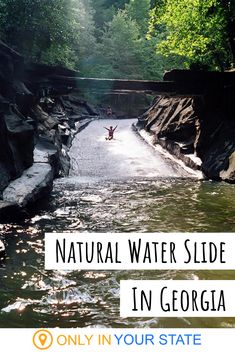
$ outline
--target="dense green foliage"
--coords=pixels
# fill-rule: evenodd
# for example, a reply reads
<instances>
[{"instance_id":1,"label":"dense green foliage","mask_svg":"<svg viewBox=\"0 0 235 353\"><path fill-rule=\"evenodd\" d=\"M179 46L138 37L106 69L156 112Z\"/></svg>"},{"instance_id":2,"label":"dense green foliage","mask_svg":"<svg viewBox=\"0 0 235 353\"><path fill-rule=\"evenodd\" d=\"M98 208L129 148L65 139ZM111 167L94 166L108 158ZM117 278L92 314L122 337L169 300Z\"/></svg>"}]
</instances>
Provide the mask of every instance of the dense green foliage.
<instances>
[{"instance_id":1,"label":"dense green foliage","mask_svg":"<svg viewBox=\"0 0 235 353\"><path fill-rule=\"evenodd\" d=\"M162 0L160 6L156 6L151 12L151 21L150 32L153 36L162 37L157 50L161 53L168 56L174 54L185 57L185 61L188 66L208 67L214 69L225 69L233 59L231 57L235 52L234 48L235 34L235 7L234 2L221 0Z\"/></svg>"},{"instance_id":2,"label":"dense green foliage","mask_svg":"<svg viewBox=\"0 0 235 353\"><path fill-rule=\"evenodd\" d=\"M235 1L225 0L49 0L0 0L0 28L1 39L30 59L39 62L62 65L80 70L82 75L92 77L155 79L161 79L165 70L175 68L192 67L214 69L221 69L228 68L235 59Z\"/></svg>"},{"instance_id":3,"label":"dense green foliage","mask_svg":"<svg viewBox=\"0 0 235 353\"><path fill-rule=\"evenodd\" d=\"M94 27L93 19L91 11L87 4L88 0L0 0L0 18L1 38L11 46L19 51L29 58L38 62L44 62L54 64L63 64L69 67L73 67L78 63L77 54L83 56L90 52L95 40L92 34Z\"/></svg>"}]
</instances>

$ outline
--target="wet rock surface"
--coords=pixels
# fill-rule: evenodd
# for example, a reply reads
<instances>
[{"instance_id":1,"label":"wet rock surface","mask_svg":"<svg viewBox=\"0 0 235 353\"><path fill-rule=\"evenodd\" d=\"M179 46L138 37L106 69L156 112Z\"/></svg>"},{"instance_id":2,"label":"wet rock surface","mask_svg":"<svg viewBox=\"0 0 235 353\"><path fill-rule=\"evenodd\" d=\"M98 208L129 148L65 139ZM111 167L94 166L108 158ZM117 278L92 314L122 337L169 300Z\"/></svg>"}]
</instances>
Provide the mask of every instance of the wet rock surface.
<instances>
[{"instance_id":1,"label":"wet rock surface","mask_svg":"<svg viewBox=\"0 0 235 353\"><path fill-rule=\"evenodd\" d=\"M3 201L15 203L21 207L26 207L26 206L35 202L41 198L48 195L48 193L52 190L53 182L53 171L51 166L47 163L34 163L30 168L24 171L23 175L19 178L11 182L7 188L3 192Z\"/></svg>"},{"instance_id":2,"label":"wet rock surface","mask_svg":"<svg viewBox=\"0 0 235 353\"><path fill-rule=\"evenodd\" d=\"M67 175L69 168L69 162L68 150L74 135L82 125L98 115L86 102L82 101L78 93L72 93L71 79L78 75L78 72L58 67L53 67L26 62L22 56L0 41L0 164L0 221L5 220L8 208L14 205L21 208L27 206L35 200L45 195L45 190L50 191L53 179L60 175ZM11 201L10 205L6 202ZM78 122L78 126L74 124Z\"/></svg>"},{"instance_id":3,"label":"wet rock surface","mask_svg":"<svg viewBox=\"0 0 235 353\"><path fill-rule=\"evenodd\" d=\"M189 82L197 87L202 94L183 96L176 93L169 96L157 96L149 110L139 118L138 129L144 129L154 136L155 142L161 145L173 154L184 161L190 167L196 169L200 168L207 178L215 180L223 180L234 183L235 181L235 164L234 160L235 144L235 110L233 102L235 95L235 78L234 73L193 73L185 71L174 70L165 75L165 79L175 81L177 87ZM198 158L202 161L198 163Z\"/></svg>"}]
</instances>

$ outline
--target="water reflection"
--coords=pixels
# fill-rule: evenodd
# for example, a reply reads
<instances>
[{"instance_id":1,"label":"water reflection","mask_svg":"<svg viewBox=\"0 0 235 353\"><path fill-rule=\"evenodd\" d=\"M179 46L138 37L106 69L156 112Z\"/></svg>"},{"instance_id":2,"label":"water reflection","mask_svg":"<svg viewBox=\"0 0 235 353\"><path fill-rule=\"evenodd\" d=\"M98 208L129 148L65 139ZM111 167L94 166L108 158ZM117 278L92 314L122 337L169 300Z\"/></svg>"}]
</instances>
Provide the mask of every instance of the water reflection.
<instances>
[{"instance_id":1,"label":"water reflection","mask_svg":"<svg viewBox=\"0 0 235 353\"><path fill-rule=\"evenodd\" d=\"M51 232L56 229L60 231L77 231L88 232L92 231L107 232L111 229L115 232L124 231L128 232L189 231L221 231L232 232L234 228L234 218L233 189L232 185L177 179L164 180L138 179L134 184L133 180L117 181L106 181L95 183L79 184L71 179L58 180L46 210L21 225L3 225L1 231L7 239L7 256L5 266L0 273L0 327L39 327L44 326L81 327L235 327L235 319L191 318L183 318L123 319L119 317L119 283L121 279L234 279L234 271L85 271L44 271L43 234L45 230Z\"/></svg>"}]
</instances>

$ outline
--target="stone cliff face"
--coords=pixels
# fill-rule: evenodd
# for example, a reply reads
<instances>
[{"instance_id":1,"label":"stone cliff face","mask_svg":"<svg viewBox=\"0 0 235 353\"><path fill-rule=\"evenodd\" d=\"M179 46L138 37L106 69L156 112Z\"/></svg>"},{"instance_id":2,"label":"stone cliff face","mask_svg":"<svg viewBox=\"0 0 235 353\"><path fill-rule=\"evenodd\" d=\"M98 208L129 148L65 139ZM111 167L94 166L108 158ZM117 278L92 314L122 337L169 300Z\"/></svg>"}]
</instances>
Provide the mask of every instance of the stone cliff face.
<instances>
[{"instance_id":1,"label":"stone cliff face","mask_svg":"<svg viewBox=\"0 0 235 353\"><path fill-rule=\"evenodd\" d=\"M22 174L23 170L32 165L33 161L34 137L34 128L30 123L27 115L24 115L20 112L24 110L26 105L30 106L33 100L33 96L27 89L23 83L19 81L22 72L23 64L23 58L18 54L3 44L0 44L0 75L1 79L0 88L0 176L0 191L2 191L8 184L10 180L16 178Z\"/></svg>"},{"instance_id":2,"label":"stone cliff face","mask_svg":"<svg viewBox=\"0 0 235 353\"><path fill-rule=\"evenodd\" d=\"M76 133L75 122L80 122L80 128L96 116L96 112L85 102L81 100L78 94L72 92L71 84L66 82L66 77L77 77L77 72L58 67L52 67L45 65L38 65L26 62L22 56L0 41L0 164L0 219L6 217L11 209L13 213L20 207L40 197L40 189L45 195L52 186L52 181L55 176L68 173L69 167L69 161L68 152L74 133ZM24 185L19 181L19 177L23 178ZM31 182L34 176L36 186ZM30 199L28 192L33 195ZM37 177L42 174L41 179ZM29 188L25 187L28 183Z\"/></svg>"},{"instance_id":3,"label":"stone cliff face","mask_svg":"<svg viewBox=\"0 0 235 353\"><path fill-rule=\"evenodd\" d=\"M167 95L157 96L149 110L140 117L138 125L148 131L154 136L155 142L160 144L181 159L191 167L201 169L205 176L210 179L217 180L224 180L230 182L235 182L235 109L234 105L235 91L235 73L198 73L183 71L173 71L166 74L164 79L168 81L173 81L179 89L184 86L191 87L191 92L183 95L176 92L168 96ZM195 156L201 159L201 163L195 162Z\"/></svg>"}]
</instances>

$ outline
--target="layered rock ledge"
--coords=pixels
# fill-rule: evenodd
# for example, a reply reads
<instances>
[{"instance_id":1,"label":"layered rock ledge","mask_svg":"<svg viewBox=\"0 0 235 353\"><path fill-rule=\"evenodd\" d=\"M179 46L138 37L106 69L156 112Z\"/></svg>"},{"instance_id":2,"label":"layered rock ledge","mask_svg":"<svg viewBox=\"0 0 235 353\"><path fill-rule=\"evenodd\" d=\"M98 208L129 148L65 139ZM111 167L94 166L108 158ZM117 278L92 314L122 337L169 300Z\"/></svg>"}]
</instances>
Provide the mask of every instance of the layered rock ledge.
<instances>
[{"instance_id":1,"label":"layered rock ledge","mask_svg":"<svg viewBox=\"0 0 235 353\"><path fill-rule=\"evenodd\" d=\"M235 182L235 108L234 104L235 92L235 72L231 73L207 72L209 73L174 70L166 74L164 80L175 82L176 92L166 95L158 95L155 99L151 107L140 117L137 125L138 129L143 129L151 135L155 144L159 144L185 163L191 168L202 171L205 177L210 179L219 181L222 180L233 183ZM191 87L189 94L183 94L179 93L186 87ZM191 93L194 89L195 94Z\"/></svg>"},{"instance_id":2,"label":"layered rock ledge","mask_svg":"<svg viewBox=\"0 0 235 353\"><path fill-rule=\"evenodd\" d=\"M78 72L58 67L52 67L45 65L39 65L27 62L21 55L0 41L0 174L0 223L24 215L24 210L37 200L47 195L51 190L54 178L68 173L70 165L68 153L73 138L77 131L82 128L98 115L95 109L86 103L71 86L66 78L76 77Z\"/></svg>"}]
</instances>

